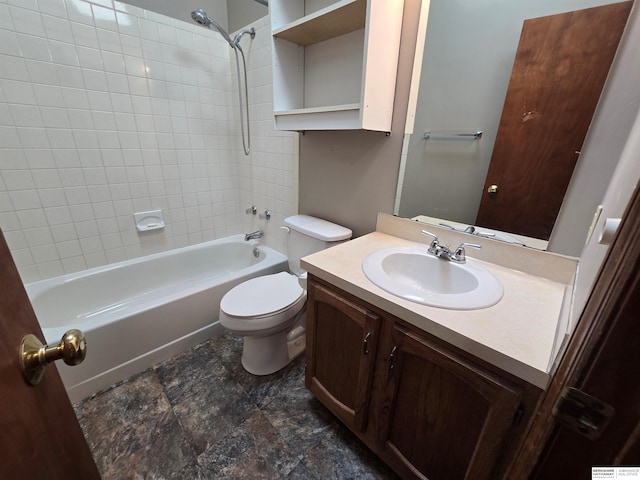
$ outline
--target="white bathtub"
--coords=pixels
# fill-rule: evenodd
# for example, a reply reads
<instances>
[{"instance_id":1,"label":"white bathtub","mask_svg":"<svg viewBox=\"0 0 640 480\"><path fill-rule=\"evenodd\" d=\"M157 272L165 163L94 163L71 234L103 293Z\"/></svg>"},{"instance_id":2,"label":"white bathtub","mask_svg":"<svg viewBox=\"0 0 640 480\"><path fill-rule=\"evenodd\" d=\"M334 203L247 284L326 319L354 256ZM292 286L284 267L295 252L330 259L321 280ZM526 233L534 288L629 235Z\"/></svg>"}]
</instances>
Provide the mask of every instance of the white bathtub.
<instances>
[{"instance_id":1,"label":"white bathtub","mask_svg":"<svg viewBox=\"0 0 640 480\"><path fill-rule=\"evenodd\" d=\"M219 303L222 297L230 288L252 277L287 270L286 256L253 241L245 242L242 235L225 238L28 284L26 288L43 331L47 343L58 343L66 329L77 328L84 332L87 343L87 357L83 363L72 368L58 361L57 365L72 403L80 400L205 340L222 330L218 322ZM253 256L256 246L260 252L258 257Z\"/></svg>"}]
</instances>

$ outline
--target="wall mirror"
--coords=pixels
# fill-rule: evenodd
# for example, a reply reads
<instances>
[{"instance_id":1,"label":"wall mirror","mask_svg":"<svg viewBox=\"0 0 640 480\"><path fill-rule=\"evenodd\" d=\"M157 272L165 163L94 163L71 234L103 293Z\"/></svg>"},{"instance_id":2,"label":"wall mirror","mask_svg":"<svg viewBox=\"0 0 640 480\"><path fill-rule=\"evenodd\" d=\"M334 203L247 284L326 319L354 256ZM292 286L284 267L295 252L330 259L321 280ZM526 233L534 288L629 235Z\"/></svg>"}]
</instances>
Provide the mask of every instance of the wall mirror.
<instances>
[{"instance_id":1,"label":"wall mirror","mask_svg":"<svg viewBox=\"0 0 640 480\"><path fill-rule=\"evenodd\" d=\"M459 229L477 225L476 220L495 143L524 20L617 3L604 0L544 0L533 2L512 2L501 0L431 0L413 134L405 138L399 177L395 214L403 217L414 218L421 216L422 220ZM591 218L587 218L584 226L569 234L574 235L575 250L559 252L579 256ZM521 238L508 226L500 230L487 230L496 238L521 243ZM593 203L592 213L602 198L591 192L584 192L585 201ZM526 245L546 249L547 242L526 238ZM482 138L474 141L467 136L482 130ZM425 139L424 132L432 132L433 138ZM463 139L451 138L464 133ZM610 165L611 175L616 165ZM535 106L528 109L535 113Z\"/></svg>"},{"instance_id":2,"label":"wall mirror","mask_svg":"<svg viewBox=\"0 0 640 480\"><path fill-rule=\"evenodd\" d=\"M172 0L120 0L125 3L173 18L187 22L192 22L190 15L191 11L202 8L224 28L230 32L236 31L268 14L267 0L183 0L179 2Z\"/></svg>"}]
</instances>

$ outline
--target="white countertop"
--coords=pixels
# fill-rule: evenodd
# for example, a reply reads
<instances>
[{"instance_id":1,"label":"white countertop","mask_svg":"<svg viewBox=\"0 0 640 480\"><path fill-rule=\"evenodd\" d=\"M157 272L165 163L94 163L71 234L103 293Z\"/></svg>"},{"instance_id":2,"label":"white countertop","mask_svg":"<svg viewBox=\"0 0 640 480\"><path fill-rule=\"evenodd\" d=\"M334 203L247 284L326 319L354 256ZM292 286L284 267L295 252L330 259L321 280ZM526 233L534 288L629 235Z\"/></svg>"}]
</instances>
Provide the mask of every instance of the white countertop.
<instances>
[{"instance_id":1,"label":"white countertop","mask_svg":"<svg viewBox=\"0 0 640 480\"><path fill-rule=\"evenodd\" d=\"M427 246L399 237L378 231L305 257L301 262L302 267L310 273L427 332L539 387L545 389L548 382L550 361L554 348L554 343L565 292L571 292L569 284L476 259L467 252L467 262L479 264L494 274L503 283L504 295L501 301L489 308L463 311L430 307L399 298L383 290L368 280L362 270L362 261L367 255L383 248L398 246Z\"/></svg>"}]
</instances>

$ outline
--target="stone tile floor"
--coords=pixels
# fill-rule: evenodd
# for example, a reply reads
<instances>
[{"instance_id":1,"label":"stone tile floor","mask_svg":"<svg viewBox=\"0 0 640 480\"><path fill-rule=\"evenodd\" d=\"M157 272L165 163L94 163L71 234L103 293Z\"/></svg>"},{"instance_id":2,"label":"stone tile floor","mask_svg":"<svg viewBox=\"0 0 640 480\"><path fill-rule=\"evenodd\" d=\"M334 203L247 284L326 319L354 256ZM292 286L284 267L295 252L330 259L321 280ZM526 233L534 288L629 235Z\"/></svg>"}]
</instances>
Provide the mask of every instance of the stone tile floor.
<instances>
[{"instance_id":1,"label":"stone tile floor","mask_svg":"<svg viewBox=\"0 0 640 480\"><path fill-rule=\"evenodd\" d=\"M257 377L245 372L240 363L242 340L224 333L75 405L76 413L104 480L117 479L346 479L398 479L396 475L373 454L304 388L304 354L281 371L269 376Z\"/></svg>"}]
</instances>

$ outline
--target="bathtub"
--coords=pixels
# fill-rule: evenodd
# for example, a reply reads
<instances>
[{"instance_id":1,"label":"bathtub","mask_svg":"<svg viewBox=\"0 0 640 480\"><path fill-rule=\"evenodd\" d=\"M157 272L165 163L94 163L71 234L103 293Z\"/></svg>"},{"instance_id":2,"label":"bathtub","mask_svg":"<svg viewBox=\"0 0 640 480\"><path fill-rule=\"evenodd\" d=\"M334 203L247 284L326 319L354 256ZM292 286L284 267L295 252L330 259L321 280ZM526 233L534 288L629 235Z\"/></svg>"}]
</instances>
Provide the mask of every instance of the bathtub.
<instances>
[{"instance_id":1,"label":"bathtub","mask_svg":"<svg viewBox=\"0 0 640 480\"><path fill-rule=\"evenodd\" d=\"M57 366L70 398L74 403L199 343L222 331L218 321L219 305L223 295L232 287L252 277L287 270L287 260L285 256L254 241L245 242L241 234L225 238L28 284L26 289L44 334L47 343L58 343L66 329L77 328L84 332L87 343L87 357L83 363L72 368L59 361Z\"/></svg>"}]
</instances>

